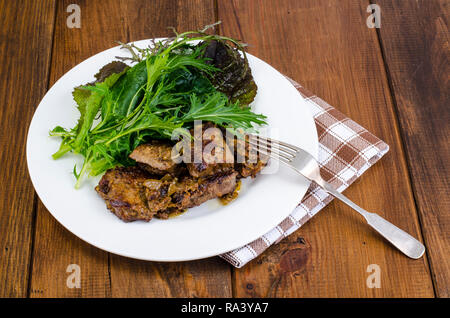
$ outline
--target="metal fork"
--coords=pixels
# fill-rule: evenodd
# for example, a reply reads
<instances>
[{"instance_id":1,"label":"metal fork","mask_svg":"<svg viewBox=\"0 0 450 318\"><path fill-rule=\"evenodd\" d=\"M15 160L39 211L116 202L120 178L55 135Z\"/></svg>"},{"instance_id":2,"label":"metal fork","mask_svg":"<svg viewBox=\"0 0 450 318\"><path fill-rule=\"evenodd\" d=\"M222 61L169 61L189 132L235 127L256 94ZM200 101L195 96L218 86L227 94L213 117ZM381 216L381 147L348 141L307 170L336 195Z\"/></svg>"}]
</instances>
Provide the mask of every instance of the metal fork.
<instances>
[{"instance_id":1,"label":"metal fork","mask_svg":"<svg viewBox=\"0 0 450 318\"><path fill-rule=\"evenodd\" d=\"M425 253L425 248L423 244L407 233L378 215L367 211L358 206L342 194L335 190L333 186L323 180L320 174L320 170L319 165L315 158L303 149L287 143L254 135L250 135L248 141L251 151L256 151L268 156L284 164L309 180L314 182L326 191L346 204L355 210L364 217L368 224L403 253L409 257L415 259L419 258Z\"/></svg>"}]
</instances>

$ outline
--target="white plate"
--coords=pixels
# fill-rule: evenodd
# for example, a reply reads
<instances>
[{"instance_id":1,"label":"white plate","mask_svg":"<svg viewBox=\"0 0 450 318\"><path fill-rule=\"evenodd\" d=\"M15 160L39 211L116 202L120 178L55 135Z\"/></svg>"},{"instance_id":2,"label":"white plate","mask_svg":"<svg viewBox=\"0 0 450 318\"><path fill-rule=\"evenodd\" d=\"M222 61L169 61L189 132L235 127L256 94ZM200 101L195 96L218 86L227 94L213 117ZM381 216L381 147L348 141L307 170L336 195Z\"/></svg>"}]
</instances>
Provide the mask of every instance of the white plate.
<instances>
[{"instance_id":1,"label":"white plate","mask_svg":"<svg viewBox=\"0 0 450 318\"><path fill-rule=\"evenodd\" d=\"M75 107L71 94L74 87L92 81L96 72L105 64L126 53L117 46L88 58L61 77L46 94L36 110L29 128L27 143L27 159L29 172L35 189L44 205L61 224L78 237L91 244L106 251L132 258L156 261L180 261L204 258L230 251L252 241L271 230L292 212L307 190L309 183L280 165L278 173L259 175L255 180L245 180L239 198L226 206L221 205L215 200L209 201L199 207L193 208L180 216L166 220L155 219L147 223L141 221L125 223L107 210L104 202L93 189L100 178L85 179L79 191L74 189L75 182L72 172L75 161L80 168L81 156L67 155L56 161L50 157L59 148L60 138L49 138L48 131L58 125L68 128L75 124L79 115ZM269 126L279 139L299 146L316 155L318 151L318 138L313 118L304 99L285 77L262 60L248 54L249 61L258 89L258 94L252 105L255 112L267 115ZM150 39L134 42L139 47L150 45Z\"/></svg>"}]
</instances>

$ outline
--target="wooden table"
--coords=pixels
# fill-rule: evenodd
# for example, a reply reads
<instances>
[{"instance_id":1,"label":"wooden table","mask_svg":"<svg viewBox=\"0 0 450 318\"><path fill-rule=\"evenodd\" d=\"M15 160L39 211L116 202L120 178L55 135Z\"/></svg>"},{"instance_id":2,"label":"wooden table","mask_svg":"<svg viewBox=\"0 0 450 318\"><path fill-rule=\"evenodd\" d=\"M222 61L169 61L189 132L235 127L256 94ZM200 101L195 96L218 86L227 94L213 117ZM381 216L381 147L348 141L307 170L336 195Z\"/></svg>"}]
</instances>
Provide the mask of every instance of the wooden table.
<instances>
[{"instance_id":1,"label":"wooden table","mask_svg":"<svg viewBox=\"0 0 450 318\"><path fill-rule=\"evenodd\" d=\"M366 21L369 15L366 9L372 0L282 0L272 1L184 0L130 1L120 0L98 1L66 0L18 1L0 0L1 99L0 154L0 296L7 297L329 297L450 297L449 142L449 35L448 30L449 2L444 0L375 0L381 9L381 28L368 28ZM26 167L25 148L27 128L39 101L60 76L91 55L113 46L117 40L124 42L169 35L168 25L180 30L197 29L218 20L224 21L216 32L238 38L250 44L249 51L300 83L390 144L390 152L347 190L346 194L367 209L378 212L425 243L428 253L419 260L409 260L373 233L356 214L340 202L333 202L298 231L241 269L235 269L219 258L180 263L160 263L139 261L110 254L87 244L64 229L46 210L33 190ZM66 287L68 264L78 264L81 269L81 289ZM77 3L81 9L81 28L67 28L67 5ZM381 271L381 288L368 288L366 284L369 264L378 264ZM279 266L281 261L289 266Z\"/></svg>"}]
</instances>

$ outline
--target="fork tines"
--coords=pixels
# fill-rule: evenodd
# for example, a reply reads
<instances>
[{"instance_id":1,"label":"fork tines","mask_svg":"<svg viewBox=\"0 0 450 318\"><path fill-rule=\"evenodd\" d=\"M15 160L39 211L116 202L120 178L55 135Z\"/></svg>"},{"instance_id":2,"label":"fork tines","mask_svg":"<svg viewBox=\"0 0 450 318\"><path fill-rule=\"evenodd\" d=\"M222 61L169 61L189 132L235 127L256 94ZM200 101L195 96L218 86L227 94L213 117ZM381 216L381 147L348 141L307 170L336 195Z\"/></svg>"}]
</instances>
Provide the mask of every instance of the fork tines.
<instances>
[{"instance_id":1,"label":"fork tines","mask_svg":"<svg viewBox=\"0 0 450 318\"><path fill-rule=\"evenodd\" d=\"M255 135L249 135L248 142L251 147L255 147L254 150L275 159L286 162L291 162L295 157L300 149L297 147L284 142L275 140L270 138L263 137Z\"/></svg>"}]
</instances>

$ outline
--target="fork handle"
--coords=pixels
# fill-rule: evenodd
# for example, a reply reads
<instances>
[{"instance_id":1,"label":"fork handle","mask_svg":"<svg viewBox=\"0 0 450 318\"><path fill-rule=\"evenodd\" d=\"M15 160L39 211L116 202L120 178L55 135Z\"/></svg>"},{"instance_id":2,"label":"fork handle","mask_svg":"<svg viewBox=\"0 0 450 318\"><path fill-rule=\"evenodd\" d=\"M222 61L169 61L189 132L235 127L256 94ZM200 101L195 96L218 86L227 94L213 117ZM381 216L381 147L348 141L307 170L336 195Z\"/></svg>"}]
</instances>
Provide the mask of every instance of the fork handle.
<instances>
[{"instance_id":1,"label":"fork handle","mask_svg":"<svg viewBox=\"0 0 450 318\"><path fill-rule=\"evenodd\" d=\"M361 214L366 220L369 225L407 256L414 259L420 258L425 253L425 246L409 234L399 228L378 215L377 214L368 212L357 205L345 196L334 189L335 188L321 179L322 182L318 184L331 194Z\"/></svg>"}]
</instances>

